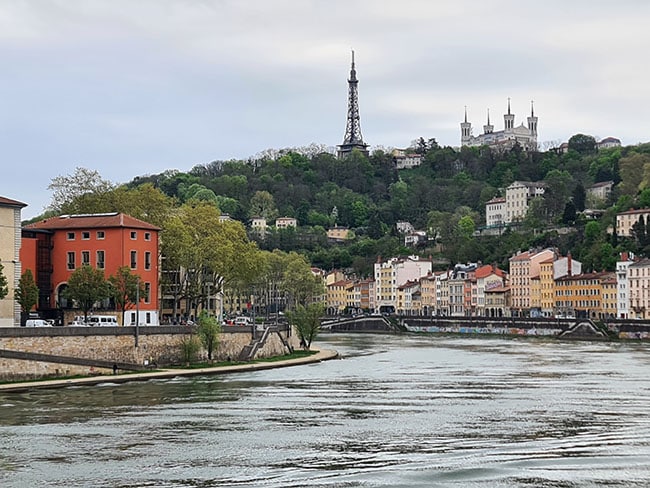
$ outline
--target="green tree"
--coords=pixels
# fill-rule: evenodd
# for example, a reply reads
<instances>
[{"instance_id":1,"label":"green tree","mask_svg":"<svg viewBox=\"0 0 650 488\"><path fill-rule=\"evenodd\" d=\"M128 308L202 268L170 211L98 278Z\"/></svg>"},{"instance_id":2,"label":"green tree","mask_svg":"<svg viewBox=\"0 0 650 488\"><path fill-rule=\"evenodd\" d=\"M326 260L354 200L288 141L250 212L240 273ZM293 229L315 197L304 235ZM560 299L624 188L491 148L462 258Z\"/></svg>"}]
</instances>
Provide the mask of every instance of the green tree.
<instances>
[{"instance_id":1,"label":"green tree","mask_svg":"<svg viewBox=\"0 0 650 488\"><path fill-rule=\"evenodd\" d=\"M621 182L619 188L622 194L636 196L638 192L648 186L648 172L650 169L650 155L646 154L633 153L628 156L621 158L619 162Z\"/></svg>"},{"instance_id":2,"label":"green tree","mask_svg":"<svg viewBox=\"0 0 650 488\"><path fill-rule=\"evenodd\" d=\"M599 239L601 233L601 229L600 224L596 221L589 221L585 226L584 230L585 244L590 245L594 243L595 241Z\"/></svg>"},{"instance_id":3,"label":"green tree","mask_svg":"<svg viewBox=\"0 0 650 488\"><path fill-rule=\"evenodd\" d=\"M467 215L460 218L457 225L461 236L468 239L472 237L475 230L475 223L471 216Z\"/></svg>"},{"instance_id":4,"label":"green tree","mask_svg":"<svg viewBox=\"0 0 650 488\"><path fill-rule=\"evenodd\" d=\"M581 154L587 154L595 151L596 145L596 141L594 137L588 135L580 134L576 134L569 139L568 144L569 149L575 150L577 152Z\"/></svg>"},{"instance_id":5,"label":"green tree","mask_svg":"<svg viewBox=\"0 0 650 488\"><path fill-rule=\"evenodd\" d=\"M544 197L544 202L549 214L548 217L554 219L561 216L566 204L569 200L571 196L572 183L573 179L570 173L566 171L552 170L547 173L544 179L547 185Z\"/></svg>"},{"instance_id":6,"label":"green tree","mask_svg":"<svg viewBox=\"0 0 650 488\"><path fill-rule=\"evenodd\" d=\"M205 310L200 313L198 320L197 333L201 341L207 352L209 361L212 361L213 357L213 352L217 349L221 328L216 318L210 315Z\"/></svg>"},{"instance_id":7,"label":"green tree","mask_svg":"<svg viewBox=\"0 0 650 488\"><path fill-rule=\"evenodd\" d=\"M273 195L267 191L258 191L253 194L250 201L249 217L263 217L269 222L273 220L278 216L278 212Z\"/></svg>"},{"instance_id":8,"label":"green tree","mask_svg":"<svg viewBox=\"0 0 650 488\"><path fill-rule=\"evenodd\" d=\"M312 273L310 264L305 257L295 252L291 252L287 256L283 275L284 289L288 292L291 302L296 305L306 303L323 294L324 290L322 280Z\"/></svg>"},{"instance_id":9,"label":"green tree","mask_svg":"<svg viewBox=\"0 0 650 488\"><path fill-rule=\"evenodd\" d=\"M73 272L68 280L68 285L63 294L66 299L73 300L84 313L84 321L87 322L88 313L93 307L95 303L110 297L110 290L103 271L87 265L84 265Z\"/></svg>"},{"instance_id":10,"label":"green tree","mask_svg":"<svg viewBox=\"0 0 650 488\"><path fill-rule=\"evenodd\" d=\"M169 284L177 298L182 297L187 301L187 314L192 310L196 317L200 308L207 305L208 296L227 287L235 286L244 289L254 281L260 266L257 246L247 238L245 230L241 223L233 221L219 222L220 213L216 207L206 202L194 201L184 205L168 219L164 225L161 237L164 270L176 281Z\"/></svg>"},{"instance_id":11,"label":"green tree","mask_svg":"<svg viewBox=\"0 0 650 488\"><path fill-rule=\"evenodd\" d=\"M108 280L111 295L114 300L122 316L122 325L124 325L125 311L136 306L138 298L145 298L145 291L144 284L141 283L139 275L132 273L131 269L127 266L121 266L114 275L109 276Z\"/></svg>"},{"instance_id":12,"label":"green tree","mask_svg":"<svg viewBox=\"0 0 650 488\"><path fill-rule=\"evenodd\" d=\"M321 324L320 320L324 312L324 307L322 303L313 303L306 306L298 305L294 310L287 312L287 319L290 325L293 327L297 334L301 344L305 349L309 350L312 342L320 332Z\"/></svg>"},{"instance_id":13,"label":"green tree","mask_svg":"<svg viewBox=\"0 0 650 488\"><path fill-rule=\"evenodd\" d=\"M650 187L646 188L645 187L637 197L637 201L638 201L640 207L645 208L646 208L650 207Z\"/></svg>"},{"instance_id":14,"label":"green tree","mask_svg":"<svg viewBox=\"0 0 650 488\"><path fill-rule=\"evenodd\" d=\"M27 269L21 276L19 280L18 286L15 292L16 300L20 304L22 312L29 313L38 302L39 290L36 284L32 273L30 269Z\"/></svg>"},{"instance_id":15,"label":"green tree","mask_svg":"<svg viewBox=\"0 0 650 488\"><path fill-rule=\"evenodd\" d=\"M199 351L201 347L200 339L193 334L189 334L183 337L182 337L179 344L181 352L181 356L185 365L189 365L195 361L197 357Z\"/></svg>"},{"instance_id":16,"label":"green tree","mask_svg":"<svg viewBox=\"0 0 650 488\"><path fill-rule=\"evenodd\" d=\"M0 262L0 299L4 299L8 294L9 293L8 282L6 277L4 274L4 267Z\"/></svg>"}]
</instances>

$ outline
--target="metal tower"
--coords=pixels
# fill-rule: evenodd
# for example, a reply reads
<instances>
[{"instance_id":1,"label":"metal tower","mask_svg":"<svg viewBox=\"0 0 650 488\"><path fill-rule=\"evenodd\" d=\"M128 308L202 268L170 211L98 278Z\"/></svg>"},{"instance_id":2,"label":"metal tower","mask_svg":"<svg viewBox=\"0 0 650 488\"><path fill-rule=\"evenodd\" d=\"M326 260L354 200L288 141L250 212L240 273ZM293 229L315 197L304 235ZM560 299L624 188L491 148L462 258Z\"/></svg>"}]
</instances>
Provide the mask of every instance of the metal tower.
<instances>
[{"instance_id":1,"label":"metal tower","mask_svg":"<svg viewBox=\"0 0 650 488\"><path fill-rule=\"evenodd\" d=\"M361 132L359 111L358 94L358 81L356 75L354 56L354 52L352 49L352 58L350 76L348 80L348 105L346 129L343 143L338 146L338 158L343 158L356 149L368 156L367 144L364 143Z\"/></svg>"}]
</instances>

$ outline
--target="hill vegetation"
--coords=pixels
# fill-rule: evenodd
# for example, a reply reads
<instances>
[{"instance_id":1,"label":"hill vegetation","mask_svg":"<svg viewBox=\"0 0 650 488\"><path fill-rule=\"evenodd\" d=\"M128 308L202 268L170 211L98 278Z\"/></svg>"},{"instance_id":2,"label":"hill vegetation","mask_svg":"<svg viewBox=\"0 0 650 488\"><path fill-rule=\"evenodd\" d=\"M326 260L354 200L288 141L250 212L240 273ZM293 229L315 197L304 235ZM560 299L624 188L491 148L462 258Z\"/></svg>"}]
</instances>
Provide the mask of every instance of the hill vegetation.
<instances>
[{"instance_id":1,"label":"hill vegetation","mask_svg":"<svg viewBox=\"0 0 650 488\"><path fill-rule=\"evenodd\" d=\"M245 224L253 216L264 217L272 224L275 217L296 217L298 228L270 229L264 238L250 231L247 236L263 250L303 253L311 264L324 269L349 268L360 277L369 275L378 256L388 257L401 254L418 254L449 263L479 261L507 268L508 258L518 250L539 246L554 246L583 262L583 270L613 270L619 251L632 251L642 255L650 250L644 226L634 240L621 240L606 230L615 228L615 214L632 208L650 206L650 144L597 150L594 138L580 133L569 139L569 151L526 152L517 146L507 151L496 151L488 147L440 147L434 139L419 138L409 150L423 155L420 167L397 171L392 154L377 149L368 158L356 151L342 160L318 149L274 151L247 161L219 161L198 165L186 172L171 170L155 175L138 176L127 184L115 185L102 179L99 174L79 167L76 174L52 180L55 197L51 213L80 213L121 211L163 227L176 224L181 206L207 205ZM515 181L545 181L546 195L532 201L526 218L500 236L478 235L485 222L485 203L496 196L504 196L505 187ZM403 236L398 234L395 223L406 220L431 238L418 249L405 248ZM586 191L592 184L612 180L615 188L609 201L589 200ZM325 231L336 225L351 228L354 237L343 243L329 243ZM586 208L599 210L597 219L588 219L583 212ZM235 232L238 242L243 237Z\"/></svg>"}]
</instances>

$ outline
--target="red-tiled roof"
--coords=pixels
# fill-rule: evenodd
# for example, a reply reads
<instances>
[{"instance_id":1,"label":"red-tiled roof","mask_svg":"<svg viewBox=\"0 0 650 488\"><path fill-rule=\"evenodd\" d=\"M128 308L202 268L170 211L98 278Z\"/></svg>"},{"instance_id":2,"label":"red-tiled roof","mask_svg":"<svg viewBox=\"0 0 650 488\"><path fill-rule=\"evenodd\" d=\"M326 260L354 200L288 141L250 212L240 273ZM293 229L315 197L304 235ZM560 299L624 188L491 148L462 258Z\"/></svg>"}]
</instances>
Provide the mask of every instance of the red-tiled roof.
<instances>
[{"instance_id":1,"label":"red-tiled roof","mask_svg":"<svg viewBox=\"0 0 650 488\"><path fill-rule=\"evenodd\" d=\"M0 196L0 206L14 206L23 207L27 206L27 204L14 200L4 197Z\"/></svg>"},{"instance_id":2,"label":"red-tiled roof","mask_svg":"<svg viewBox=\"0 0 650 488\"><path fill-rule=\"evenodd\" d=\"M48 229L52 230L65 229L110 228L118 228L122 227L127 228L145 229L157 231L161 228L122 213L107 213L104 214L66 215L45 219L26 226L26 228L39 229Z\"/></svg>"},{"instance_id":3,"label":"red-tiled roof","mask_svg":"<svg viewBox=\"0 0 650 488\"><path fill-rule=\"evenodd\" d=\"M493 274L494 274L500 277L504 277L504 272L500 269L491 265L485 265L478 268L475 272L475 276L477 279L484 278Z\"/></svg>"}]
</instances>

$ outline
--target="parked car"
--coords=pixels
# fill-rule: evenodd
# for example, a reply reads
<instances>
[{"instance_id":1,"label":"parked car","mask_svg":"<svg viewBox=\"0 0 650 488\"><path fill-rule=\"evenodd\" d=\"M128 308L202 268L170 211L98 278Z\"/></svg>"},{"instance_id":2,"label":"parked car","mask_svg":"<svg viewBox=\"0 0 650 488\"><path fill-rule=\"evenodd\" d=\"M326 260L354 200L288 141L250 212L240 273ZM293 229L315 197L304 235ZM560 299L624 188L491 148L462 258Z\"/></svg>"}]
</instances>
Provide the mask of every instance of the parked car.
<instances>
[{"instance_id":1,"label":"parked car","mask_svg":"<svg viewBox=\"0 0 650 488\"><path fill-rule=\"evenodd\" d=\"M42 319L28 319L26 322L25 326L28 327L49 327L53 325L48 321L43 319Z\"/></svg>"}]
</instances>

